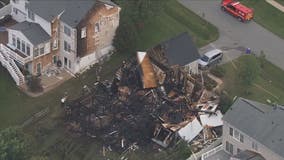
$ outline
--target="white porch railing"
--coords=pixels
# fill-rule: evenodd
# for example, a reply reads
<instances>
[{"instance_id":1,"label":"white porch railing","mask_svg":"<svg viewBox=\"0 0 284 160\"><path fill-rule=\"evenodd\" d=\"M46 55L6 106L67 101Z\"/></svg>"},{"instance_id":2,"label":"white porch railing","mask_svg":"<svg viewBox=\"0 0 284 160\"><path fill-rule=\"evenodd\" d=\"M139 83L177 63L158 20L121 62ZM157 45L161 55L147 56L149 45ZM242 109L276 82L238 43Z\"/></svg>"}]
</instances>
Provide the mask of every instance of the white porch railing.
<instances>
[{"instance_id":1,"label":"white porch railing","mask_svg":"<svg viewBox=\"0 0 284 160\"><path fill-rule=\"evenodd\" d=\"M0 44L0 51L1 51L5 54L9 55L9 57L20 63L22 65L24 65L29 62L32 61L32 57L30 56L29 56L25 58L24 58L17 53L12 50L6 46L2 44Z\"/></svg>"},{"instance_id":2,"label":"white porch railing","mask_svg":"<svg viewBox=\"0 0 284 160\"><path fill-rule=\"evenodd\" d=\"M24 84L25 80L25 78L21 71L20 71L18 67L14 61L15 60L11 59L0 50L0 61L3 67L5 67L8 71L18 86L20 86Z\"/></svg>"},{"instance_id":3,"label":"white porch railing","mask_svg":"<svg viewBox=\"0 0 284 160\"><path fill-rule=\"evenodd\" d=\"M222 145L220 145L207 152L203 154L202 155L201 160L204 160L209 157L222 150L222 148L223 150Z\"/></svg>"},{"instance_id":4,"label":"white porch railing","mask_svg":"<svg viewBox=\"0 0 284 160\"><path fill-rule=\"evenodd\" d=\"M11 4L9 4L0 9L0 19L3 15L4 16L11 14L12 7Z\"/></svg>"}]
</instances>

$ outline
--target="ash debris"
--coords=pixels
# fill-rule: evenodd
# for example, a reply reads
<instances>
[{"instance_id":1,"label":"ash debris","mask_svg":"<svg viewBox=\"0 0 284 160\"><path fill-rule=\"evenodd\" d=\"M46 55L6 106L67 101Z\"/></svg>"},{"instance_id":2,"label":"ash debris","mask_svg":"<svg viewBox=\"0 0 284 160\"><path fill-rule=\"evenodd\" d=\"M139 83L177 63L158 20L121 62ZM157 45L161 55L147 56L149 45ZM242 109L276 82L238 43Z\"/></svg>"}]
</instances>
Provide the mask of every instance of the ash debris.
<instances>
[{"instance_id":1,"label":"ash debris","mask_svg":"<svg viewBox=\"0 0 284 160\"><path fill-rule=\"evenodd\" d=\"M174 146L181 138L191 144L194 152L213 142L221 135L222 115L218 109L219 98L214 92L205 90L201 74L194 75L190 74L182 67L177 66L171 67L161 65L152 61L150 57L144 52L137 52L137 59L133 59L123 63L115 75L112 81L97 82L91 86L84 86L82 94L78 99L70 100L65 97L62 103L65 113L65 120L68 131L79 136L87 136L100 139L105 144L103 150L116 150L124 152L130 148L134 150L147 145L157 145L163 148Z\"/></svg>"}]
</instances>

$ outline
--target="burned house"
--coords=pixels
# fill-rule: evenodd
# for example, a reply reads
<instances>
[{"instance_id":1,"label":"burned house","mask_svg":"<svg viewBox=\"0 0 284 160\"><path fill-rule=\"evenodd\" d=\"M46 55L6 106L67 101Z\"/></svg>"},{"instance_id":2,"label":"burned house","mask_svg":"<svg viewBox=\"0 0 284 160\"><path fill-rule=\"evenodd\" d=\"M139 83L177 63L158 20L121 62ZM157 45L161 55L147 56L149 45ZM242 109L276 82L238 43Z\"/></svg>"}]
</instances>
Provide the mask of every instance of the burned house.
<instances>
[{"instance_id":1,"label":"burned house","mask_svg":"<svg viewBox=\"0 0 284 160\"><path fill-rule=\"evenodd\" d=\"M198 74L198 64L197 60L201 57L196 46L192 40L188 33L185 32L178 35L177 36L162 42L147 51L154 63L162 65L166 67L178 67L176 66L184 67L186 71L190 72L188 73Z\"/></svg>"},{"instance_id":2,"label":"burned house","mask_svg":"<svg viewBox=\"0 0 284 160\"><path fill-rule=\"evenodd\" d=\"M67 127L70 132L82 136L87 136L101 139L105 145L120 150L125 150L127 147L135 145L143 146L151 144L165 148L174 145L178 141L183 139L189 143L195 142L199 144L211 142L220 135L215 133L214 129L220 126L222 116L219 111L217 105L219 101L217 97L205 90L200 81L201 77L197 75L191 75L182 67L169 67L153 62L148 52L137 52L137 57L124 62L115 74L112 81L97 82L93 85L84 87L82 95L79 99L62 101L65 112L65 118Z\"/></svg>"}]
</instances>

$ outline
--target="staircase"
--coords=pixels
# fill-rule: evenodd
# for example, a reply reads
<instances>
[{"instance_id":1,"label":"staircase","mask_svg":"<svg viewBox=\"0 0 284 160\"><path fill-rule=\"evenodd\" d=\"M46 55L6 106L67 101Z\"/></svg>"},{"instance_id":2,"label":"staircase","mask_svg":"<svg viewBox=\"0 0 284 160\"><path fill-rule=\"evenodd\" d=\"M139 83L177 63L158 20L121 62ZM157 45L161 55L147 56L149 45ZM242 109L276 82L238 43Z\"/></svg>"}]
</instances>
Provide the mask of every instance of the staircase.
<instances>
[{"instance_id":1,"label":"staircase","mask_svg":"<svg viewBox=\"0 0 284 160\"><path fill-rule=\"evenodd\" d=\"M0 51L0 61L3 67L5 67L8 71L18 86L20 86L24 85L25 81L25 77L24 76L16 64L14 60L10 58L10 56L5 53L1 50Z\"/></svg>"}]
</instances>

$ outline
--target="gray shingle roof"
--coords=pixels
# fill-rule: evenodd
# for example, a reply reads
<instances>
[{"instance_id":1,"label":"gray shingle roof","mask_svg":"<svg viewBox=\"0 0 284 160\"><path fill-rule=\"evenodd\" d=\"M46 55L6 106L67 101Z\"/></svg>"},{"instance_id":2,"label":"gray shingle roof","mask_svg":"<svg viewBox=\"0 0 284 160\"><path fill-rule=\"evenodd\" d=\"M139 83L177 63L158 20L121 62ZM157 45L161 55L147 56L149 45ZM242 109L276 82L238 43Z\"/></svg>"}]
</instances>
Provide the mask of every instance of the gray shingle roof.
<instances>
[{"instance_id":1,"label":"gray shingle roof","mask_svg":"<svg viewBox=\"0 0 284 160\"><path fill-rule=\"evenodd\" d=\"M47 41L50 40L51 37L49 35L40 25L36 23L33 23L25 21L24 22L18 23L13 26L12 25L9 29L15 30L19 31L24 34L29 41L34 45L38 45L39 44Z\"/></svg>"},{"instance_id":2,"label":"gray shingle roof","mask_svg":"<svg viewBox=\"0 0 284 160\"><path fill-rule=\"evenodd\" d=\"M283 153L284 145L284 106L271 106L259 103L254 101L248 100L242 98L238 98L224 116L223 120L227 122L241 131L254 139L271 150L284 158L284 151Z\"/></svg>"},{"instance_id":3,"label":"gray shingle roof","mask_svg":"<svg viewBox=\"0 0 284 160\"><path fill-rule=\"evenodd\" d=\"M196 46L191 39L191 37L185 32L184 32L168 40L161 43L160 43L162 46L165 52L165 56L166 56L170 65L175 65L179 64L179 65L183 66L190 63L195 61L199 59L200 57L200 55Z\"/></svg>"},{"instance_id":4,"label":"gray shingle roof","mask_svg":"<svg viewBox=\"0 0 284 160\"><path fill-rule=\"evenodd\" d=\"M109 1L111 0L30 0L28 4L26 5L30 10L49 22L53 20L56 16L63 12L61 16L61 20L72 27L76 27L79 23L86 15L88 11L92 8L97 1L101 1L104 3L111 5L116 5L113 3Z\"/></svg>"}]
</instances>

